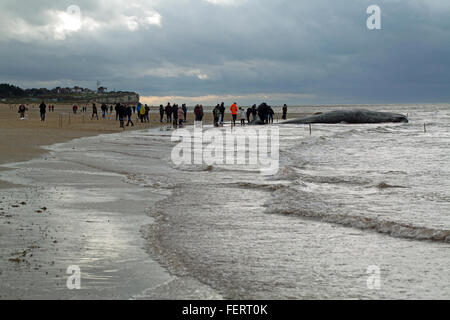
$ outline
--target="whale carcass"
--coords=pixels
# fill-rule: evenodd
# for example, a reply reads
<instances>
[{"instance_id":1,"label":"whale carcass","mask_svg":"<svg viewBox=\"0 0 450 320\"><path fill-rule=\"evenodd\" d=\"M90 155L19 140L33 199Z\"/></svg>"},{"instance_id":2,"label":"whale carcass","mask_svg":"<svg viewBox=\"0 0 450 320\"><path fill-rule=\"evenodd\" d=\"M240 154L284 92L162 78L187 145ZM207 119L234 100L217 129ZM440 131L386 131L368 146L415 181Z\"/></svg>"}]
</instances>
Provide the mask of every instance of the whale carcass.
<instances>
[{"instance_id":1,"label":"whale carcass","mask_svg":"<svg viewBox=\"0 0 450 320\"><path fill-rule=\"evenodd\" d=\"M389 123L408 123L409 121L406 115L387 112L380 112L357 109L355 110L338 110L303 118L290 120L282 122L281 124L334 124L344 123L355 124Z\"/></svg>"}]
</instances>

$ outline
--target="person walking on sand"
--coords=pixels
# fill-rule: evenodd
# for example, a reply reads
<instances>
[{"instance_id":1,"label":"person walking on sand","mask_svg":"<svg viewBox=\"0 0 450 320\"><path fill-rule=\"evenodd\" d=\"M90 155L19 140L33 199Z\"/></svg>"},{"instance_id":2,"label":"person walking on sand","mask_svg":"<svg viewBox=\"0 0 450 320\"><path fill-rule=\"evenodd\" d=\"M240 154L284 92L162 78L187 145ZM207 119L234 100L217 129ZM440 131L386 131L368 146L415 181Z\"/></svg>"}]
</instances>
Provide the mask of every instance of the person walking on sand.
<instances>
[{"instance_id":1,"label":"person walking on sand","mask_svg":"<svg viewBox=\"0 0 450 320\"><path fill-rule=\"evenodd\" d=\"M133 112L131 107L129 105L126 109L126 114L128 118L128 121L126 126L128 127L130 124L131 122L131 126L134 127L134 122L133 124L132 118Z\"/></svg>"},{"instance_id":2,"label":"person walking on sand","mask_svg":"<svg viewBox=\"0 0 450 320\"><path fill-rule=\"evenodd\" d=\"M73 108L73 112L76 116L78 110L78 106L76 105L74 105Z\"/></svg>"},{"instance_id":3,"label":"person walking on sand","mask_svg":"<svg viewBox=\"0 0 450 320\"><path fill-rule=\"evenodd\" d=\"M98 118L96 119L99 120L98 113L98 111L95 103L93 103L92 109L92 113L91 120L95 119L94 118L94 117Z\"/></svg>"},{"instance_id":4,"label":"person walking on sand","mask_svg":"<svg viewBox=\"0 0 450 320\"><path fill-rule=\"evenodd\" d=\"M232 115L232 120L233 126L236 126L236 123L238 111L239 110L237 105L236 102L232 104L230 108Z\"/></svg>"},{"instance_id":5,"label":"person walking on sand","mask_svg":"<svg viewBox=\"0 0 450 320\"><path fill-rule=\"evenodd\" d=\"M40 112L41 122L45 122L46 114L46 112L47 106L46 106L44 101L43 100L40 106L39 105Z\"/></svg>"},{"instance_id":6,"label":"person walking on sand","mask_svg":"<svg viewBox=\"0 0 450 320\"><path fill-rule=\"evenodd\" d=\"M185 119L185 113L183 109L184 108L179 108L178 111L178 115L179 127L181 128L183 127L183 123Z\"/></svg>"},{"instance_id":7,"label":"person walking on sand","mask_svg":"<svg viewBox=\"0 0 450 320\"><path fill-rule=\"evenodd\" d=\"M247 113L245 109L244 108L240 108L240 114L241 126L245 126L246 122L245 124L245 121L247 117Z\"/></svg>"},{"instance_id":8,"label":"person walking on sand","mask_svg":"<svg viewBox=\"0 0 450 320\"><path fill-rule=\"evenodd\" d=\"M19 106L18 112L20 115L20 119L23 120L25 119L25 112L27 111L27 107L26 109L25 104L24 106L23 104Z\"/></svg>"},{"instance_id":9,"label":"person walking on sand","mask_svg":"<svg viewBox=\"0 0 450 320\"><path fill-rule=\"evenodd\" d=\"M165 111L164 107L161 103L159 111L160 113L160 123L163 123Z\"/></svg>"},{"instance_id":10,"label":"person walking on sand","mask_svg":"<svg viewBox=\"0 0 450 320\"><path fill-rule=\"evenodd\" d=\"M283 111L282 120L287 120L287 116L288 108L286 104L284 104L282 111Z\"/></svg>"}]
</instances>

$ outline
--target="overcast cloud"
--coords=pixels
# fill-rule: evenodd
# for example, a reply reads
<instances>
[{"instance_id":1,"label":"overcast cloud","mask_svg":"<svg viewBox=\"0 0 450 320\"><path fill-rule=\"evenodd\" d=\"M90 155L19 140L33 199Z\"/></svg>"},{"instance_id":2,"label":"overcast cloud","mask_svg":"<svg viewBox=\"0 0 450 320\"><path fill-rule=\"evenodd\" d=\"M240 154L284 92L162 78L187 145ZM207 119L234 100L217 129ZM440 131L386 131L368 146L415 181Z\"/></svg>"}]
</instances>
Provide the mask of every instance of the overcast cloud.
<instances>
[{"instance_id":1,"label":"overcast cloud","mask_svg":"<svg viewBox=\"0 0 450 320\"><path fill-rule=\"evenodd\" d=\"M98 79L109 89L138 91L148 101L155 104L175 97L179 101L213 103L217 100L237 100L242 104L266 101L279 104L426 102L448 102L450 95L450 0L317 0L313 1L293 0L172 0L26 1L0 0L0 82L9 82L25 87L47 87L79 85L94 88ZM374 3L382 8L382 30L367 30L367 7Z\"/></svg>"}]
</instances>

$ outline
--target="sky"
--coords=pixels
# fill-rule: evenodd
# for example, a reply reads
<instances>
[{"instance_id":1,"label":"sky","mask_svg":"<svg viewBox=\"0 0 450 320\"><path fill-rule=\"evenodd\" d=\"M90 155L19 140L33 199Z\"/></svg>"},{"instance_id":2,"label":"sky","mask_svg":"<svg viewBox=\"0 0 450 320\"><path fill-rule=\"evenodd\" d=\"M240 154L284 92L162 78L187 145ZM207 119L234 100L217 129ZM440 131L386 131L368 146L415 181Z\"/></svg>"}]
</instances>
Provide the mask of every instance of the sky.
<instances>
[{"instance_id":1,"label":"sky","mask_svg":"<svg viewBox=\"0 0 450 320\"><path fill-rule=\"evenodd\" d=\"M0 0L0 81L28 88L34 87L79 86L95 89L97 81L110 90L137 91L145 103L158 104L167 102L215 104L222 101L243 104L257 104L264 101L275 105L397 103L450 102L450 0L444 0L142 0L67 0L50 1ZM381 29L370 30L367 26L367 7L377 4L381 10Z\"/></svg>"}]
</instances>

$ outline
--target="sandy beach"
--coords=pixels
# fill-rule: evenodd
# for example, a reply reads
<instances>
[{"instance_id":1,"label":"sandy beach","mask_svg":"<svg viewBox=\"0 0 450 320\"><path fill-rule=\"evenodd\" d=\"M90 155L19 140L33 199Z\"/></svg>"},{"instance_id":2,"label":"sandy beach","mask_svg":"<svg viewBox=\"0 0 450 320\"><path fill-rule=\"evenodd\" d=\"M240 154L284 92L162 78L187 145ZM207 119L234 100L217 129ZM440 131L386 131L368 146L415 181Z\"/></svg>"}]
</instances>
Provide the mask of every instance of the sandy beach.
<instances>
[{"instance_id":1,"label":"sandy beach","mask_svg":"<svg viewBox=\"0 0 450 320\"><path fill-rule=\"evenodd\" d=\"M100 120L91 120L91 107L88 107L88 112L84 117L79 111L77 115L72 114L72 106L64 104L55 105L55 112L47 112L45 122L40 121L39 109L37 105L31 106L26 114L26 120L19 120L18 105L10 105L0 104L0 135L3 137L0 141L0 165L5 163L25 161L40 155L46 151L39 147L67 141L77 138L97 135L102 134L124 132L119 127L119 123L115 121L115 113L107 115L106 119L102 119L99 113ZM137 130L153 128L161 126L159 119L159 114L157 108L152 108L150 118L150 123L141 123L134 119L137 117L133 115L134 127L127 127L126 130ZM194 116L191 108L187 118L187 125L192 124L194 120ZM206 112L204 120L205 123L212 123L212 115ZM295 118L307 115L301 113L291 113L288 118ZM63 120L61 129L59 123L59 119L61 113ZM230 121L231 117L228 112L226 115L226 121ZM4 185L0 180L0 188Z\"/></svg>"},{"instance_id":2,"label":"sandy beach","mask_svg":"<svg viewBox=\"0 0 450 320\"><path fill-rule=\"evenodd\" d=\"M73 115L71 105L55 105L55 112L47 112L45 122L41 122L39 112L37 105L32 106L26 114L26 120L19 120L18 105L9 106L4 104L0 106L0 133L2 137L0 144L0 163L17 162L27 160L39 155L45 152L39 147L71 140L77 138L101 134L121 132L118 122L115 121L115 115L110 115L105 119L95 120L90 119L91 114L89 113L84 116L78 112L78 115ZM133 129L134 130L154 127L160 125L154 118L149 124L143 124L135 122L136 126L127 130ZM61 129L59 126L59 115L63 113L63 125Z\"/></svg>"}]
</instances>

